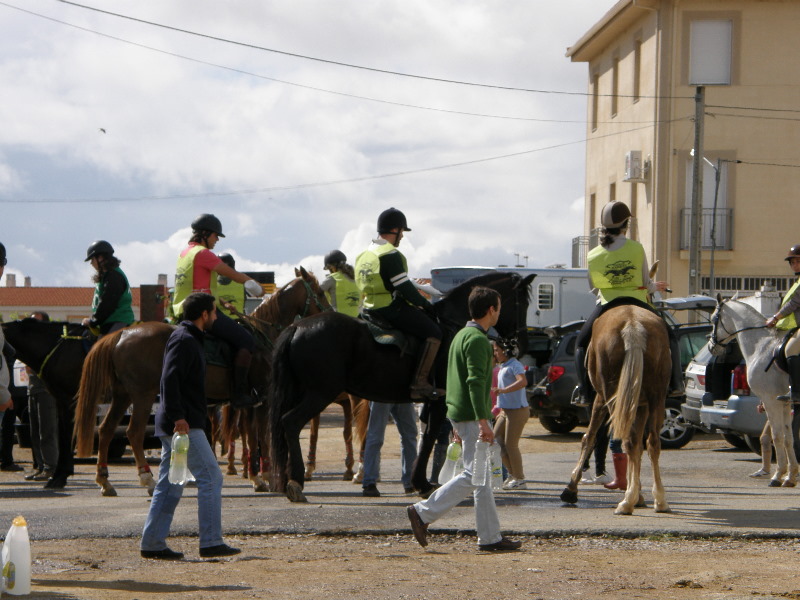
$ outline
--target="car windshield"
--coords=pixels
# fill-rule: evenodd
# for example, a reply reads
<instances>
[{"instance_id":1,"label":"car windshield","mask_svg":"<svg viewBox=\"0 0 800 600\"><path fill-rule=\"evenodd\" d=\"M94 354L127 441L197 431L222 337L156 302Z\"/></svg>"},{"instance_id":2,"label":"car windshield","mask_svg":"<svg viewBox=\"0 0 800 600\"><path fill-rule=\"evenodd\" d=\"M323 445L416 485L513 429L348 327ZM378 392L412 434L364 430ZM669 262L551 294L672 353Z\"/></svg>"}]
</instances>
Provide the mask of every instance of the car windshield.
<instances>
[{"instance_id":1,"label":"car windshield","mask_svg":"<svg viewBox=\"0 0 800 600\"><path fill-rule=\"evenodd\" d=\"M683 331L679 338L680 357L681 365L685 366L703 349L707 348L708 337L710 333L710 328L700 328L691 330Z\"/></svg>"},{"instance_id":2,"label":"car windshield","mask_svg":"<svg viewBox=\"0 0 800 600\"><path fill-rule=\"evenodd\" d=\"M701 365L706 365L709 363L712 356L707 344L704 344L699 350L691 361Z\"/></svg>"}]
</instances>

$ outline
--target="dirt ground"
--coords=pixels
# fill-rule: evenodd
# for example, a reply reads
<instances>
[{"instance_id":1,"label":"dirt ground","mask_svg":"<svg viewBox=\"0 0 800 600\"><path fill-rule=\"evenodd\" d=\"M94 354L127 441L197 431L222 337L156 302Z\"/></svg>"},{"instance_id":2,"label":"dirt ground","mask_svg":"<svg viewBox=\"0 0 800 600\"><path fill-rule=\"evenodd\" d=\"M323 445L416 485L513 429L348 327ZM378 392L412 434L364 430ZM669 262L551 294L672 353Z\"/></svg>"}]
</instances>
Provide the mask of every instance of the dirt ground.
<instances>
[{"instance_id":1,"label":"dirt ground","mask_svg":"<svg viewBox=\"0 0 800 600\"><path fill-rule=\"evenodd\" d=\"M578 537L551 539L524 537L521 552L496 555L478 552L474 536L459 536L431 533L429 547L422 549L407 532L398 535L374 536L271 535L249 536L226 535L226 542L243 549L242 555L222 560L199 559L196 537L170 537L170 546L187 554L180 563L140 559L137 538L57 540L35 540L33 546L33 598L104 600L164 598L233 600L243 598L367 600L392 599L510 599L553 600L587 598L673 600L690 599L800 598L799 540L684 539L668 536L634 539ZM526 428L521 445L523 452L547 453L576 449L582 429L564 437L547 434L533 418ZM341 430L333 426L320 430L320 469L339 470ZM387 434L383 460L399 460L398 436ZM722 444L717 436L691 442L709 448Z\"/></svg>"},{"instance_id":2,"label":"dirt ground","mask_svg":"<svg viewBox=\"0 0 800 600\"><path fill-rule=\"evenodd\" d=\"M105 600L160 598L207 599L271 598L276 599L429 599L433 600L510 599L553 600L569 598L588 598L674 600L686 599L800 598L800 577L797 566L800 541L759 541L583 538L553 539L526 538L521 552L495 555L477 552L474 537L434 536L425 550L408 535L389 536L327 537L311 535L249 536L228 536L226 541L243 549L240 556L222 560L199 560L195 546L197 538L171 538L172 547L186 551L187 559L177 562L139 559L136 539L111 539L43 541L36 543L32 598L72 598Z\"/></svg>"}]
</instances>

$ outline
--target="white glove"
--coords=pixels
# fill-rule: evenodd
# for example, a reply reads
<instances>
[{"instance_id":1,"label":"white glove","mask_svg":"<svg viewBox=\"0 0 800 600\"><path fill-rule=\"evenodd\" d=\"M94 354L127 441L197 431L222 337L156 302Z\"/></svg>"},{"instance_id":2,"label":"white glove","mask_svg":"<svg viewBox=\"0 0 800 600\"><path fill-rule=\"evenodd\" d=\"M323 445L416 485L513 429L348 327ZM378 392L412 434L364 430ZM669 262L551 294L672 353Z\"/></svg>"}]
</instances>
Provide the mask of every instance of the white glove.
<instances>
[{"instance_id":1,"label":"white glove","mask_svg":"<svg viewBox=\"0 0 800 600\"><path fill-rule=\"evenodd\" d=\"M262 287L257 281L250 279L245 282L244 285L245 291L250 295L256 297L262 297L265 293Z\"/></svg>"}]
</instances>

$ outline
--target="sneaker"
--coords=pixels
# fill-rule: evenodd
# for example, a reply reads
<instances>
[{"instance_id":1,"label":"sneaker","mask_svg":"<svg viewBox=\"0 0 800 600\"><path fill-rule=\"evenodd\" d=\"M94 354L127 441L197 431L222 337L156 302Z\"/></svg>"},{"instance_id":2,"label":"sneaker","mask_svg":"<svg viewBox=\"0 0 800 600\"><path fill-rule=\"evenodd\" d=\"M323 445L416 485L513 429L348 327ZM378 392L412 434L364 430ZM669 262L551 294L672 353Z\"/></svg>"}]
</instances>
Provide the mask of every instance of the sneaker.
<instances>
[{"instance_id":1,"label":"sneaker","mask_svg":"<svg viewBox=\"0 0 800 600\"><path fill-rule=\"evenodd\" d=\"M527 483L523 480L512 479L502 486L504 490L523 490L527 489Z\"/></svg>"},{"instance_id":2,"label":"sneaker","mask_svg":"<svg viewBox=\"0 0 800 600\"><path fill-rule=\"evenodd\" d=\"M140 553L143 558L151 559L170 560L180 560L184 557L183 553L171 550L170 548L164 548L166 549L153 551L147 550L141 550Z\"/></svg>"},{"instance_id":3,"label":"sneaker","mask_svg":"<svg viewBox=\"0 0 800 600\"><path fill-rule=\"evenodd\" d=\"M362 495L365 497L380 497L381 495L376 485L377 484L369 484L362 487Z\"/></svg>"},{"instance_id":4,"label":"sneaker","mask_svg":"<svg viewBox=\"0 0 800 600\"><path fill-rule=\"evenodd\" d=\"M489 544L479 545L479 550L486 552L502 552L515 551L520 549L523 542L511 540L503 536L501 540L493 544Z\"/></svg>"},{"instance_id":5,"label":"sneaker","mask_svg":"<svg viewBox=\"0 0 800 600\"><path fill-rule=\"evenodd\" d=\"M239 554L242 550L235 548L223 543L218 545L199 549L200 556L204 558L219 557L224 557Z\"/></svg>"},{"instance_id":6,"label":"sneaker","mask_svg":"<svg viewBox=\"0 0 800 600\"><path fill-rule=\"evenodd\" d=\"M766 477L770 476L770 472L765 470L762 468L750 474L749 477L756 478Z\"/></svg>"}]
</instances>

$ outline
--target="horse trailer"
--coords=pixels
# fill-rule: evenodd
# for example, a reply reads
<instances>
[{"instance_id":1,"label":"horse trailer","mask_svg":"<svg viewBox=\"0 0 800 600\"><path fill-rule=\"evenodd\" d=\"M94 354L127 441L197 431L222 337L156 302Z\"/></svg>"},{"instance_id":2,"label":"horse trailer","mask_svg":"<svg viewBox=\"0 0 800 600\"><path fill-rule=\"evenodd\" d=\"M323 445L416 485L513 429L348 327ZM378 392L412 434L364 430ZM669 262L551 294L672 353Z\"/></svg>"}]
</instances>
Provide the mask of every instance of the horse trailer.
<instances>
[{"instance_id":1,"label":"horse trailer","mask_svg":"<svg viewBox=\"0 0 800 600\"><path fill-rule=\"evenodd\" d=\"M573 321L586 319L592 311L596 302L596 297L591 293L586 269L566 268L483 267L448 267L436 268L431 271L431 284L433 288L444 293L473 277L491 272L513 272L525 277L531 274L537 275L531 284L532 295L527 316L527 326L540 328L556 326Z\"/></svg>"}]
</instances>

